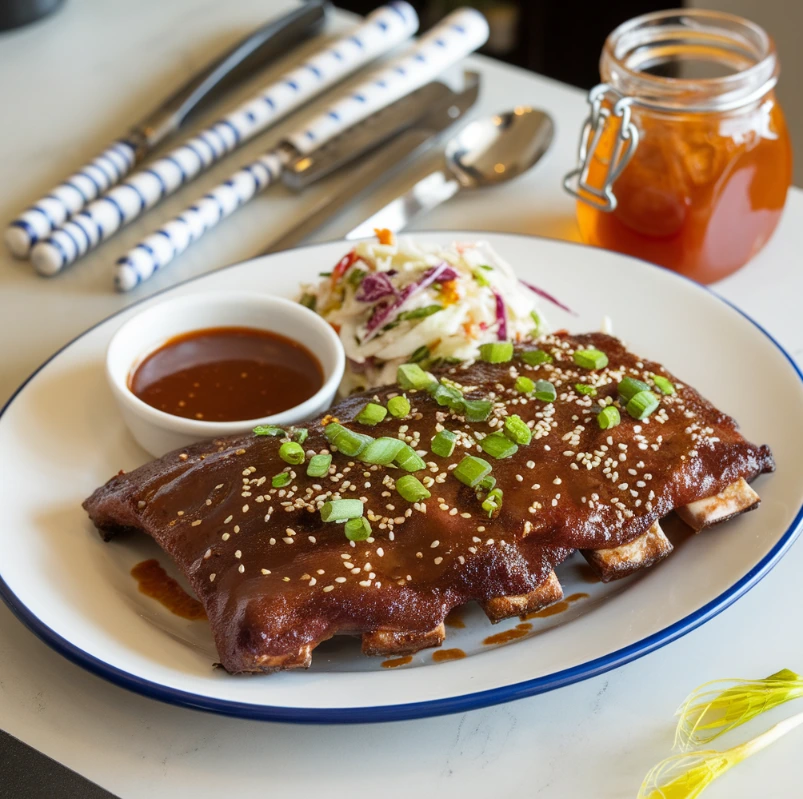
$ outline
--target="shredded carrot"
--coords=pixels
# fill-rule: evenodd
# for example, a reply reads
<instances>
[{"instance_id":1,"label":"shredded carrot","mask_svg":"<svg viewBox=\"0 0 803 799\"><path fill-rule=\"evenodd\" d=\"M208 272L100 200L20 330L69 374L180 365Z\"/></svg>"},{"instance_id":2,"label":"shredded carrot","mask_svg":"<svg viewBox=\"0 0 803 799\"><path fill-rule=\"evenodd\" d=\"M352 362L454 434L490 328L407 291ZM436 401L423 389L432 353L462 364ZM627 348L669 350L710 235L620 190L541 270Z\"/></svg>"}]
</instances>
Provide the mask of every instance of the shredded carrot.
<instances>
[{"instance_id":1,"label":"shredded carrot","mask_svg":"<svg viewBox=\"0 0 803 799\"><path fill-rule=\"evenodd\" d=\"M465 333L467 337L471 338L475 338L473 331L473 326L470 322L465 322L462 326Z\"/></svg>"},{"instance_id":2,"label":"shredded carrot","mask_svg":"<svg viewBox=\"0 0 803 799\"><path fill-rule=\"evenodd\" d=\"M442 290L440 296L441 299L446 306L452 305L459 301L460 298L456 286L456 280L451 280L442 284Z\"/></svg>"},{"instance_id":3,"label":"shredded carrot","mask_svg":"<svg viewBox=\"0 0 803 799\"><path fill-rule=\"evenodd\" d=\"M374 232L380 244L385 245L393 245L395 240L393 232L388 229L374 229Z\"/></svg>"}]
</instances>

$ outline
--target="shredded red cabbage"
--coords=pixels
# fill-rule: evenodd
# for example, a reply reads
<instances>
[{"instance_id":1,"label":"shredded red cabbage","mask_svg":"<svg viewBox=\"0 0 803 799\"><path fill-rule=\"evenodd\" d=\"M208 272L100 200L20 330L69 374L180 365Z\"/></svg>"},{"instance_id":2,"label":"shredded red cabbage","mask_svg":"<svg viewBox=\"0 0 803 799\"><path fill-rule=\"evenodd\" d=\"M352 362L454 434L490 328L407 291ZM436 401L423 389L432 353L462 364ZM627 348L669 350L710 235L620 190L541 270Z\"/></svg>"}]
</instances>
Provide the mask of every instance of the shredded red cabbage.
<instances>
[{"instance_id":1,"label":"shredded red cabbage","mask_svg":"<svg viewBox=\"0 0 803 799\"><path fill-rule=\"evenodd\" d=\"M395 301L384 303L378 306L366 326L366 334L362 343L368 342L386 325L392 322L401 311L403 306L410 297L438 281L445 282L458 278L457 272L443 261L436 266L429 268L418 282L411 283L398 293Z\"/></svg>"},{"instance_id":2,"label":"shredded red cabbage","mask_svg":"<svg viewBox=\"0 0 803 799\"><path fill-rule=\"evenodd\" d=\"M362 363L348 357L347 358L351 371L356 374L362 374L366 372L368 368L373 366L376 359L373 356L366 358Z\"/></svg>"},{"instance_id":3,"label":"shredded red cabbage","mask_svg":"<svg viewBox=\"0 0 803 799\"><path fill-rule=\"evenodd\" d=\"M528 282L520 279L521 283L537 295L550 302L565 311L573 315L577 316L577 313L575 312L552 295Z\"/></svg>"},{"instance_id":4,"label":"shredded red cabbage","mask_svg":"<svg viewBox=\"0 0 803 799\"><path fill-rule=\"evenodd\" d=\"M376 302L385 297L396 295L396 291L388 275L382 272L374 272L366 275L363 279L355 296L358 301L370 303Z\"/></svg>"},{"instance_id":5,"label":"shredded red cabbage","mask_svg":"<svg viewBox=\"0 0 803 799\"><path fill-rule=\"evenodd\" d=\"M493 292L496 300L496 319L499 324L497 334L498 341L507 341L507 318L506 309L502 297L497 292Z\"/></svg>"}]
</instances>

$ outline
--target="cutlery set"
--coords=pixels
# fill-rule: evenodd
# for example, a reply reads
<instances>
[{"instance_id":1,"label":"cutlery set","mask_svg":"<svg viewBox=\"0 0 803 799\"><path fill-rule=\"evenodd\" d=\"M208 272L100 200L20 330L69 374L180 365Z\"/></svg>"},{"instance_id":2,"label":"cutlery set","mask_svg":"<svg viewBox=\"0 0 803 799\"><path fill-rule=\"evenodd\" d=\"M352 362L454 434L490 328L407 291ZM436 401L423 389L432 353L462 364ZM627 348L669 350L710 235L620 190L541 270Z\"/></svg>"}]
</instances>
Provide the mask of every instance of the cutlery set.
<instances>
[{"instance_id":1,"label":"cutlery set","mask_svg":"<svg viewBox=\"0 0 803 799\"><path fill-rule=\"evenodd\" d=\"M402 0L378 8L358 24L207 127L162 154L154 154L158 147L177 135L194 116L247 74L287 53L295 44L321 30L329 5L321 0L306 5L258 29L191 79L125 135L10 223L5 235L6 244L16 256L29 259L39 274L52 277L70 265L233 151L368 64L401 45L418 30L418 18L412 7ZM438 145L445 131L460 123L479 95L480 75L466 71L459 89L438 80L440 74L484 44L488 36L488 23L479 12L465 7L454 12L415 41L406 51L368 73L363 81L335 97L317 116L293 129L276 146L240 168L118 259L114 266L114 284L119 291L129 291L150 278L237 209L278 181L299 192L349 164L353 178L334 195L326 195L295 227L270 244L269 252L297 244L358 196L366 194L382 179L407 167ZM370 235L376 226L400 231L414 216L444 201L463 188L481 187L513 178L532 166L549 147L553 123L544 112L521 108L469 125L448 141L444 170L436 171L350 233L350 239Z\"/></svg>"}]
</instances>

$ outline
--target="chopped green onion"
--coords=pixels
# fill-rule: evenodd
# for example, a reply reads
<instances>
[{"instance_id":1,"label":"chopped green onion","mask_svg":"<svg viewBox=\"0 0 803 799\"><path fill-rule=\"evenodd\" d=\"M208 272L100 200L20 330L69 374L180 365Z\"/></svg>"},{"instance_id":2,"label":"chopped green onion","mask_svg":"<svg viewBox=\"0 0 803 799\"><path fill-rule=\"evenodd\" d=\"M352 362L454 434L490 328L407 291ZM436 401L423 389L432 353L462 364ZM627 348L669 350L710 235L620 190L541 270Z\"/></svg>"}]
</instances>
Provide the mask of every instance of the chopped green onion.
<instances>
[{"instance_id":1,"label":"chopped green onion","mask_svg":"<svg viewBox=\"0 0 803 799\"><path fill-rule=\"evenodd\" d=\"M402 418L406 416L410 413L411 407L409 400L403 394L390 399L387 406L390 413L394 418Z\"/></svg>"},{"instance_id":2,"label":"chopped green onion","mask_svg":"<svg viewBox=\"0 0 803 799\"><path fill-rule=\"evenodd\" d=\"M478 483L477 488L482 491L491 491L495 486L497 481L496 478L491 475L485 477Z\"/></svg>"},{"instance_id":3,"label":"chopped green onion","mask_svg":"<svg viewBox=\"0 0 803 799\"><path fill-rule=\"evenodd\" d=\"M425 318L443 310L443 306L439 304L433 304L424 307L403 312L396 317L396 321L404 321Z\"/></svg>"},{"instance_id":4,"label":"chopped green onion","mask_svg":"<svg viewBox=\"0 0 803 799\"><path fill-rule=\"evenodd\" d=\"M432 440L431 445L431 449L433 453L442 457L450 457L454 450L457 437L455 433L447 430L441 430Z\"/></svg>"},{"instance_id":5,"label":"chopped green onion","mask_svg":"<svg viewBox=\"0 0 803 799\"><path fill-rule=\"evenodd\" d=\"M503 459L511 456L517 452L518 448L517 444L512 441L503 433L499 432L495 432L487 436L480 441L480 445L484 452L496 459Z\"/></svg>"},{"instance_id":6,"label":"chopped green onion","mask_svg":"<svg viewBox=\"0 0 803 799\"><path fill-rule=\"evenodd\" d=\"M279 488L283 487L287 485L291 482L292 478L289 472L282 472L278 474L273 476L271 482L273 488Z\"/></svg>"},{"instance_id":7,"label":"chopped green onion","mask_svg":"<svg viewBox=\"0 0 803 799\"><path fill-rule=\"evenodd\" d=\"M295 465L302 464L305 460L305 453L303 448L298 442L284 442L279 449L279 455L281 459L290 464Z\"/></svg>"},{"instance_id":8,"label":"chopped green onion","mask_svg":"<svg viewBox=\"0 0 803 799\"><path fill-rule=\"evenodd\" d=\"M675 393L675 388L672 382L663 376L657 375L652 375L652 377L656 387L665 395L670 395Z\"/></svg>"},{"instance_id":9,"label":"chopped green onion","mask_svg":"<svg viewBox=\"0 0 803 799\"><path fill-rule=\"evenodd\" d=\"M395 459L395 462L399 467L408 472L414 472L424 469L426 465L422 458L408 445L404 444Z\"/></svg>"},{"instance_id":10,"label":"chopped green onion","mask_svg":"<svg viewBox=\"0 0 803 799\"><path fill-rule=\"evenodd\" d=\"M542 321L539 315L536 311L531 311L530 315L533 320L535 327L532 333L532 337L537 338L540 334Z\"/></svg>"},{"instance_id":11,"label":"chopped green onion","mask_svg":"<svg viewBox=\"0 0 803 799\"><path fill-rule=\"evenodd\" d=\"M365 540L371 536L372 529L368 520L363 517L348 519L345 525L345 535L348 540L357 542Z\"/></svg>"},{"instance_id":12,"label":"chopped green onion","mask_svg":"<svg viewBox=\"0 0 803 799\"><path fill-rule=\"evenodd\" d=\"M422 346L415 350L410 357L408 362L413 363L419 363L424 360L429 356L429 349L426 345L422 345Z\"/></svg>"},{"instance_id":13,"label":"chopped green onion","mask_svg":"<svg viewBox=\"0 0 803 799\"><path fill-rule=\"evenodd\" d=\"M299 303L303 306L309 309L314 311L316 309L317 299L315 295L306 293L300 297Z\"/></svg>"},{"instance_id":14,"label":"chopped green onion","mask_svg":"<svg viewBox=\"0 0 803 799\"><path fill-rule=\"evenodd\" d=\"M468 486L473 488L477 486L483 479L489 475L492 469L491 464L481 458L471 455L465 456L454 470L453 474L459 481Z\"/></svg>"},{"instance_id":15,"label":"chopped green onion","mask_svg":"<svg viewBox=\"0 0 803 799\"><path fill-rule=\"evenodd\" d=\"M384 406L370 402L360 411L355 420L359 423L370 426L374 426L384 420L387 414L387 410Z\"/></svg>"},{"instance_id":16,"label":"chopped green onion","mask_svg":"<svg viewBox=\"0 0 803 799\"><path fill-rule=\"evenodd\" d=\"M468 422L483 422L487 420L490 415L493 408L493 403L488 400L464 400L462 407L460 411L465 417Z\"/></svg>"},{"instance_id":17,"label":"chopped green onion","mask_svg":"<svg viewBox=\"0 0 803 799\"><path fill-rule=\"evenodd\" d=\"M440 382L429 387L429 392L439 406L446 406L455 411L459 412L462 408L464 400L462 393L454 387L445 385Z\"/></svg>"},{"instance_id":18,"label":"chopped green onion","mask_svg":"<svg viewBox=\"0 0 803 799\"><path fill-rule=\"evenodd\" d=\"M310 460L307 466L307 475L313 477L321 477L327 475L332 461L332 456L328 454L315 454Z\"/></svg>"},{"instance_id":19,"label":"chopped green onion","mask_svg":"<svg viewBox=\"0 0 803 799\"><path fill-rule=\"evenodd\" d=\"M308 437L309 433L308 429L304 428L294 428L292 431L292 439L303 445L306 441Z\"/></svg>"},{"instance_id":20,"label":"chopped green onion","mask_svg":"<svg viewBox=\"0 0 803 799\"><path fill-rule=\"evenodd\" d=\"M606 354L596 349L590 349L586 350L576 350L573 357L575 363L582 368L589 369L601 369L607 366L609 361Z\"/></svg>"},{"instance_id":21,"label":"chopped green onion","mask_svg":"<svg viewBox=\"0 0 803 799\"><path fill-rule=\"evenodd\" d=\"M283 429L273 425L262 425L254 428L253 433L258 436L284 437L287 432Z\"/></svg>"},{"instance_id":22,"label":"chopped green onion","mask_svg":"<svg viewBox=\"0 0 803 799\"><path fill-rule=\"evenodd\" d=\"M347 283L354 288L358 287L367 273L366 271L358 268L354 268L350 270L350 271L346 280Z\"/></svg>"},{"instance_id":23,"label":"chopped green onion","mask_svg":"<svg viewBox=\"0 0 803 799\"><path fill-rule=\"evenodd\" d=\"M480 359L489 363L501 363L510 361L513 356L513 346L512 342L504 341L506 342L495 342L482 344L479 348Z\"/></svg>"},{"instance_id":24,"label":"chopped green onion","mask_svg":"<svg viewBox=\"0 0 803 799\"><path fill-rule=\"evenodd\" d=\"M646 418L656 410L659 405L659 401L656 395L648 390L637 392L627 403L626 410L630 416L638 420L642 420Z\"/></svg>"},{"instance_id":25,"label":"chopped green onion","mask_svg":"<svg viewBox=\"0 0 803 799\"><path fill-rule=\"evenodd\" d=\"M530 429L524 421L517 415L510 415L505 418L504 425L504 435L516 444L522 445L526 445L530 443L532 438L532 434Z\"/></svg>"},{"instance_id":26,"label":"chopped green onion","mask_svg":"<svg viewBox=\"0 0 803 799\"><path fill-rule=\"evenodd\" d=\"M491 284L489 280L482 274L478 271L474 270L471 274L480 287L489 287Z\"/></svg>"},{"instance_id":27,"label":"chopped green onion","mask_svg":"<svg viewBox=\"0 0 803 799\"><path fill-rule=\"evenodd\" d=\"M534 366L538 366L545 363L549 363L553 362L553 358L550 354L538 349L522 351L520 356L523 361L529 365Z\"/></svg>"},{"instance_id":28,"label":"chopped green onion","mask_svg":"<svg viewBox=\"0 0 803 799\"><path fill-rule=\"evenodd\" d=\"M400 477L396 482L396 491L407 501L413 503L430 498L431 494L415 476L410 474Z\"/></svg>"},{"instance_id":29,"label":"chopped green onion","mask_svg":"<svg viewBox=\"0 0 803 799\"><path fill-rule=\"evenodd\" d=\"M406 446L404 442L396 438L386 437L380 437L370 442L360 454L360 459L364 462L371 464L386 465L392 464L400 452Z\"/></svg>"},{"instance_id":30,"label":"chopped green onion","mask_svg":"<svg viewBox=\"0 0 803 799\"><path fill-rule=\"evenodd\" d=\"M542 380L538 380L535 385L535 397L540 400L547 402L554 402L557 396L554 384L549 381Z\"/></svg>"},{"instance_id":31,"label":"chopped green onion","mask_svg":"<svg viewBox=\"0 0 803 799\"><path fill-rule=\"evenodd\" d=\"M619 411L616 407L611 405L606 407L597 415L597 419L600 429L608 429L619 425L621 421L621 417Z\"/></svg>"},{"instance_id":32,"label":"chopped green onion","mask_svg":"<svg viewBox=\"0 0 803 799\"><path fill-rule=\"evenodd\" d=\"M369 436L356 433L337 423L330 423L324 430L327 439L340 451L344 454L350 456L358 456L373 439Z\"/></svg>"},{"instance_id":33,"label":"chopped green onion","mask_svg":"<svg viewBox=\"0 0 803 799\"><path fill-rule=\"evenodd\" d=\"M322 522L343 521L360 517L363 515L364 507L362 501L358 499L342 499L338 500L332 500L323 504L320 511Z\"/></svg>"},{"instance_id":34,"label":"chopped green onion","mask_svg":"<svg viewBox=\"0 0 803 799\"><path fill-rule=\"evenodd\" d=\"M517 392L528 394L535 390L535 383L529 378L525 376L519 376L515 382L514 387Z\"/></svg>"},{"instance_id":35,"label":"chopped green onion","mask_svg":"<svg viewBox=\"0 0 803 799\"><path fill-rule=\"evenodd\" d=\"M482 269L486 271L493 271L493 267L489 265L485 264L477 266L480 269Z\"/></svg>"},{"instance_id":36,"label":"chopped green onion","mask_svg":"<svg viewBox=\"0 0 803 799\"><path fill-rule=\"evenodd\" d=\"M597 395L597 389L594 387L587 384L581 383L577 383L574 387L577 392L583 395L594 397Z\"/></svg>"},{"instance_id":37,"label":"chopped green onion","mask_svg":"<svg viewBox=\"0 0 803 799\"><path fill-rule=\"evenodd\" d=\"M642 391L649 391L650 387L647 383L628 376L622 379L618 384L618 391L626 403L635 395Z\"/></svg>"},{"instance_id":38,"label":"chopped green onion","mask_svg":"<svg viewBox=\"0 0 803 799\"><path fill-rule=\"evenodd\" d=\"M435 380L416 364L403 364L398 367L397 374L397 381L403 390L420 390L428 388Z\"/></svg>"},{"instance_id":39,"label":"chopped green onion","mask_svg":"<svg viewBox=\"0 0 803 799\"><path fill-rule=\"evenodd\" d=\"M503 493L501 489L493 488L487 495L483 501L481 507L488 513L488 517L490 518L501 509L503 500Z\"/></svg>"}]
</instances>

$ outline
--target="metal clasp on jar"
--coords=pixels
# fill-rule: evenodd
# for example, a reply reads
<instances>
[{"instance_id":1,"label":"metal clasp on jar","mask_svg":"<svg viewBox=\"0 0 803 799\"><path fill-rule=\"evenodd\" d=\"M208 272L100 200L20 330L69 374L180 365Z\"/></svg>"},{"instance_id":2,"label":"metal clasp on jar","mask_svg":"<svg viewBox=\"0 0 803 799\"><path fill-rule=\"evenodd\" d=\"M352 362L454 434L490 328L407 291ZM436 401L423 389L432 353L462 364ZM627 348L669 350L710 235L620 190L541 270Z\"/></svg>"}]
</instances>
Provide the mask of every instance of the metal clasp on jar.
<instances>
[{"instance_id":1,"label":"metal clasp on jar","mask_svg":"<svg viewBox=\"0 0 803 799\"><path fill-rule=\"evenodd\" d=\"M607 84L599 84L589 91L588 100L591 110L584 124L580 140L578 156L578 166L564 177L563 183L564 189L577 198L602 211L611 212L617 208L617 201L613 191L613 185L633 155L639 142L639 132L631 117L631 106L633 98L624 96ZM588 182L590 166L607 125L614 119L620 120L615 145L607 161L607 170L601 183L595 186ZM599 159L603 164L605 159Z\"/></svg>"}]
</instances>

